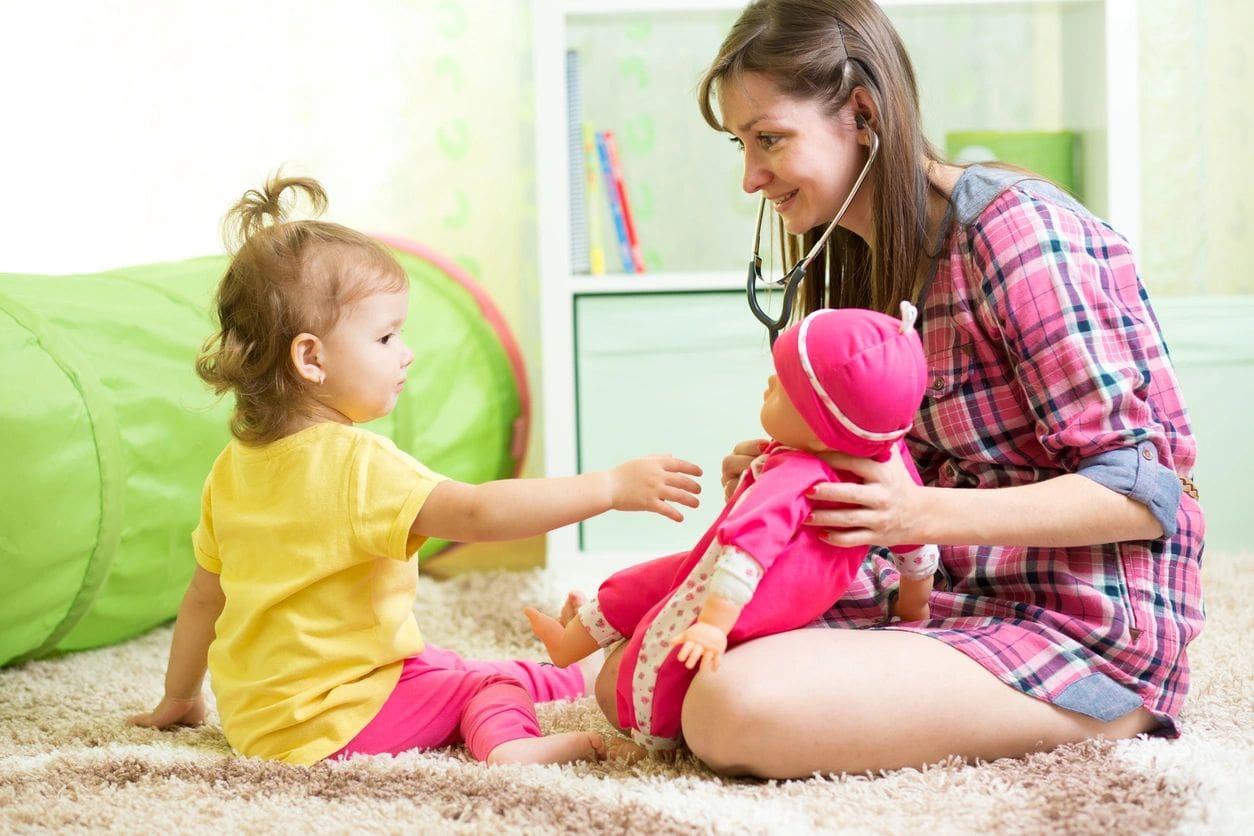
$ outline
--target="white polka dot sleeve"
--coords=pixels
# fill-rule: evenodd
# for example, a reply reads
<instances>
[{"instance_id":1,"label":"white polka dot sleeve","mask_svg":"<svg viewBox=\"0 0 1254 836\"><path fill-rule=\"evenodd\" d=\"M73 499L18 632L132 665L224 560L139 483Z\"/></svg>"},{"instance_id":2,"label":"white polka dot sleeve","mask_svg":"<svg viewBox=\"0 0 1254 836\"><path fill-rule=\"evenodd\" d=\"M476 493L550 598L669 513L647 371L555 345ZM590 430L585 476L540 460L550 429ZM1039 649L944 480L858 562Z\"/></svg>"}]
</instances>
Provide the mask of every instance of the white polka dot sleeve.
<instances>
[{"instance_id":1,"label":"white polka dot sleeve","mask_svg":"<svg viewBox=\"0 0 1254 836\"><path fill-rule=\"evenodd\" d=\"M936 545L926 544L913 550L899 553L895 551L890 552L891 556L896 567L903 577L913 580L918 580L930 577L935 573L939 562L939 549Z\"/></svg>"}]
</instances>

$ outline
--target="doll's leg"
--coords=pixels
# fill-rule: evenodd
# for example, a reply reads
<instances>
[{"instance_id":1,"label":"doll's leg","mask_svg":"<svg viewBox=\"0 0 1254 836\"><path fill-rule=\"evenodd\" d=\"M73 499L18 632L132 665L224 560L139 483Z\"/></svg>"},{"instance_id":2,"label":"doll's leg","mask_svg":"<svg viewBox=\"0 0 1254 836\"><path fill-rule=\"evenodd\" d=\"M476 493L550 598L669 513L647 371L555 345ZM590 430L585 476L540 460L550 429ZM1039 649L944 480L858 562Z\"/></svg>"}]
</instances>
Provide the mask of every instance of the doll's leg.
<instances>
[{"instance_id":1,"label":"doll's leg","mask_svg":"<svg viewBox=\"0 0 1254 836\"><path fill-rule=\"evenodd\" d=\"M571 618L564 627L558 620L531 607L526 607L524 611L534 633L543 642L552 662L560 668L564 668L596 651L601 646L579 617Z\"/></svg>"},{"instance_id":2,"label":"doll's leg","mask_svg":"<svg viewBox=\"0 0 1254 836\"><path fill-rule=\"evenodd\" d=\"M568 619L564 626L559 620L530 607L523 609L533 631L544 644L551 659L558 666L565 667L593 653L596 649L610 645L631 633L642 616L668 592L677 572L688 557L688 553L679 553L632 566L614 574L601 585L596 596L579 607L577 617Z\"/></svg>"}]
</instances>

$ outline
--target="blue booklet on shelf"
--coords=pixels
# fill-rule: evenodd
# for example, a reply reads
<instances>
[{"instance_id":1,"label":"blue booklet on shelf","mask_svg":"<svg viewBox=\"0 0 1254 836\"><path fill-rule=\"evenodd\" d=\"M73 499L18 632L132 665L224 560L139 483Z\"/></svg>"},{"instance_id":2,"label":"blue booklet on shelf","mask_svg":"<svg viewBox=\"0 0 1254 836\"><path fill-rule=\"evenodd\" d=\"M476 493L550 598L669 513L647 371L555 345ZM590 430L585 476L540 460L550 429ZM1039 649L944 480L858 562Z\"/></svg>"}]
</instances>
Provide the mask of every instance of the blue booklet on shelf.
<instances>
[{"instance_id":1,"label":"blue booklet on shelf","mask_svg":"<svg viewBox=\"0 0 1254 836\"><path fill-rule=\"evenodd\" d=\"M597 131L595 135L598 159L604 185L604 190L610 209L623 272L628 273L635 272L633 256L623 208L618 192L613 169L603 134Z\"/></svg>"},{"instance_id":2,"label":"blue booklet on shelf","mask_svg":"<svg viewBox=\"0 0 1254 836\"><path fill-rule=\"evenodd\" d=\"M572 273L589 273L591 269L588 234L588 209L584 168L583 105L579 57L577 50L568 50L566 54L566 70L567 92L569 193L570 209L570 260Z\"/></svg>"}]
</instances>

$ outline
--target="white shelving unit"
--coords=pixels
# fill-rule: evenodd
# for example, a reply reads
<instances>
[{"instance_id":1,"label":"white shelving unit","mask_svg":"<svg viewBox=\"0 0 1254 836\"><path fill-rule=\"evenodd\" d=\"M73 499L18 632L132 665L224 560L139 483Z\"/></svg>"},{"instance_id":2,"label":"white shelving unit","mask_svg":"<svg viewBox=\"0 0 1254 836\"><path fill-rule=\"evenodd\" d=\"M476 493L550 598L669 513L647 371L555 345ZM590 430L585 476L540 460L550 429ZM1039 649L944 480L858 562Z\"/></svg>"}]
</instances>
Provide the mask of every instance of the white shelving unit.
<instances>
[{"instance_id":1,"label":"white shelving unit","mask_svg":"<svg viewBox=\"0 0 1254 836\"><path fill-rule=\"evenodd\" d=\"M744 294L744 271L664 272L635 275L572 276L570 261L570 224L565 56L573 26L624 15L659 27L688 20L698 14L734 15L746 3L723 0L537 0L533 3L537 197L542 350L542 404L546 475L577 473L580 463L578 378L580 305L617 295L645 302L651 298L683 300L683 305L723 304L729 293ZM1089 202L1137 247L1140 227L1140 179L1135 0L883 0L888 16L917 13L969 16L1018 10L1057 15L1059 38L1077 41L1075 66L1063 65L1042 95L1057 96L1063 120L1083 133ZM594 562L608 570L626 562L664 553L632 542L581 544L580 526L570 526L548 535L548 561L555 566ZM640 454L651 452L652 440L643 429L638 443L627 446ZM712 57L719 43L692 43L703 59ZM979 45L952 44L954 61ZM739 233L747 266L749 233L747 224ZM709 325L698 315L690 326L697 330ZM758 329L745 310L746 328ZM691 102L683 103L692 110L693 121L700 120ZM691 384L700 387L706 377L700 374ZM718 498L707 495L705 502L718 505ZM723 199L720 193L709 197L711 203ZM644 517L632 514L632 524ZM920 72L921 88L928 81Z\"/></svg>"}]
</instances>

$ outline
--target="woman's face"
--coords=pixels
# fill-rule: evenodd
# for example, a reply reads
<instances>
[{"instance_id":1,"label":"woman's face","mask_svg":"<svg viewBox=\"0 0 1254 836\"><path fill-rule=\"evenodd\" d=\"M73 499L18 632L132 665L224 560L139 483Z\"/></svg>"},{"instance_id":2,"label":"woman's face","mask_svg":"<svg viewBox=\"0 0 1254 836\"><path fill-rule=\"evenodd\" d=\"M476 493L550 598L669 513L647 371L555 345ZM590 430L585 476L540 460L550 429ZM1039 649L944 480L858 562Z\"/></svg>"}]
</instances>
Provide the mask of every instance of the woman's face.
<instances>
[{"instance_id":1,"label":"woman's face","mask_svg":"<svg viewBox=\"0 0 1254 836\"><path fill-rule=\"evenodd\" d=\"M780 92L774 82L765 75L749 72L725 79L719 88L719 103L725 129L744 150L743 189L748 193L760 192L776 207L789 233L799 234L832 221L866 161L866 148L860 141L851 104L830 116L818 100L792 98ZM869 241L869 184L864 184L840 224Z\"/></svg>"}]
</instances>

